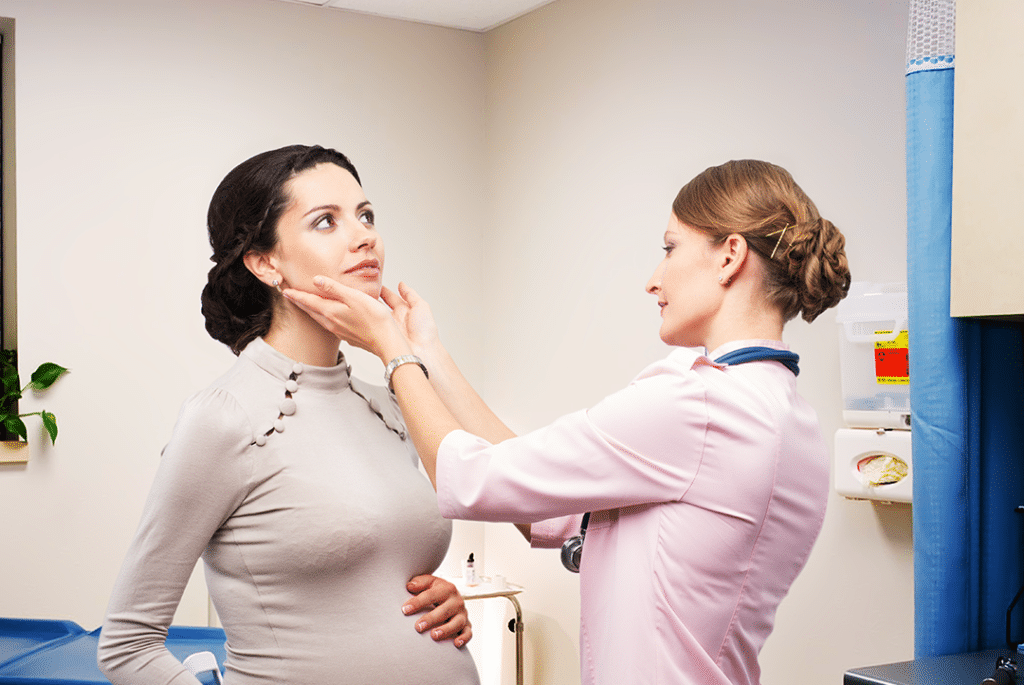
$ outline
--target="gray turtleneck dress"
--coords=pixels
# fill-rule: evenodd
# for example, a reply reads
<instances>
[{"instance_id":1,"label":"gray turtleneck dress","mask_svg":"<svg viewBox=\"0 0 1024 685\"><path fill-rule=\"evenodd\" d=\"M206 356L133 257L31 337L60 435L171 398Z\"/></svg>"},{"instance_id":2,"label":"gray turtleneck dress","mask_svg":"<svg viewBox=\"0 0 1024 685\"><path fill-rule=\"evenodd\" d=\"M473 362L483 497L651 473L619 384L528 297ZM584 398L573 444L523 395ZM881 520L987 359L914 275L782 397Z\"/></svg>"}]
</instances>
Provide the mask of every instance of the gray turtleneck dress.
<instances>
[{"instance_id":1,"label":"gray turtleneck dress","mask_svg":"<svg viewBox=\"0 0 1024 685\"><path fill-rule=\"evenodd\" d=\"M479 678L469 651L414 631L415 618L401 613L409 578L436 570L450 542L451 524L439 515L434 492L422 473L396 405L386 389L350 379L346 363L328 368L304 366L284 357L261 339L254 340L225 375L185 402L166 448L137 531L112 594L100 639L98 661L113 684L193 685L198 682L164 647L165 634L198 557L203 558L209 590L227 637L226 685L329 685L475 685Z\"/></svg>"}]
</instances>

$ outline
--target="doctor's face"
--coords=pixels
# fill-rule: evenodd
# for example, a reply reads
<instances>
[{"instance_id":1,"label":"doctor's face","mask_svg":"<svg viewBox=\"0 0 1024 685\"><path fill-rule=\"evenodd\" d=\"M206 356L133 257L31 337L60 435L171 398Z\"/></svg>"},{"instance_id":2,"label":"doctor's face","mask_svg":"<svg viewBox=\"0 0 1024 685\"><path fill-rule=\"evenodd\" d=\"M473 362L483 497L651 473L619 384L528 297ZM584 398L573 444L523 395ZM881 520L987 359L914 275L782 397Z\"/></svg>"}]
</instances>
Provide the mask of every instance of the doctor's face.
<instances>
[{"instance_id":1,"label":"doctor's face","mask_svg":"<svg viewBox=\"0 0 1024 685\"><path fill-rule=\"evenodd\" d=\"M360 290L375 298L380 296L384 258L384 247L375 227L373 209L359 184L350 172L334 164L324 163L299 173L289 181L287 189L291 202L277 223L277 243L272 254L283 279L282 286L317 292L312 282L314 276L323 275Z\"/></svg>"},{"instance_id":2,"label":"doctor's face","mask_svg":"<svg viewBox=\"0 0 1024 685\"><path fill-rule=\"evenodd\" d=\"M705 344L712 320L718 309L723 289L718 282L714 247L706 235L680 222L673 213L670 219L664 237L665 256L646 285L647 292L657 296L662 318L660 337L667 344L688 347L697 347Z\"/></svg>"}]
</instances>

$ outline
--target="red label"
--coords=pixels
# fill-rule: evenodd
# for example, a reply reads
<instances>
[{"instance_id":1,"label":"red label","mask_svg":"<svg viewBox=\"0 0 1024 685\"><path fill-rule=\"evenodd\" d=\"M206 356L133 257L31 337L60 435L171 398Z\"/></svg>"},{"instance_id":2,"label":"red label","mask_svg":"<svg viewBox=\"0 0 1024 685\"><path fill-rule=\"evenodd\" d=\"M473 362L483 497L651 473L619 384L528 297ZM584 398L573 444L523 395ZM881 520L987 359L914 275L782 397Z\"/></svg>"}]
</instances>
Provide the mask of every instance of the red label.
<instances>
[{"instance_id":1,"label":"red label","mask_svg":"<svg viewBox=\"0 0 1024 685\"><path fill-rule=\"evenodd\" d=\"M877 384L904 385L909 383L908 336L907 331L902 331L893 341L875 342L875 371ZM878 334L891 333L887 331L877 331Z\"/></svg>"}]
</instances>

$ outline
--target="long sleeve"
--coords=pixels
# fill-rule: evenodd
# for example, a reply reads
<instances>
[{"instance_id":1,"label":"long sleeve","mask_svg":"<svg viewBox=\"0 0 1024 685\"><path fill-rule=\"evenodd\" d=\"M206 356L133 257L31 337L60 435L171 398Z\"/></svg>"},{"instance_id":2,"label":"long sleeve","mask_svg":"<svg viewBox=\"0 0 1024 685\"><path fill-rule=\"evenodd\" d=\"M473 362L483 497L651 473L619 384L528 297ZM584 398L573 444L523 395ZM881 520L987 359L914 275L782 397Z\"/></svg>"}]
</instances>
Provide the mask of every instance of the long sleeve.
<instances>
[{"instance_id":1,"label":"long sleeve","mask_svg":"<svg viewBox=\"0 0 1024 685\"><path fill-rule=\"evenodd\" d=\"M100 638L97 658L101 669L113 684L138 685L195 685L199 683L164 646L168 628L193 569L214 534L240 502L251 471L244 456L253 436L247 417L230 395L222 391L206 391L190 399L183 407L176 426L163 455L136 534L128 552L112 594Z\"/></svg>"},{"instance_id":2,"label":"long sleeve","mask_svg":"<svg viewBox=\"0 0 1024 685\"><path fill-rule=\"evenodd\" d=\"M608 397L588 411L578 411L529 434L494 445L460 430L445 437L438 455L438 495L442 513L445 517L492 521L533 522L577 513L650 503L676 501L683 497L701 465L708 420L705 387L688 371L697 357L681 360L672 357L649 368L624 389Z\"/></svg>"}]
</instances>

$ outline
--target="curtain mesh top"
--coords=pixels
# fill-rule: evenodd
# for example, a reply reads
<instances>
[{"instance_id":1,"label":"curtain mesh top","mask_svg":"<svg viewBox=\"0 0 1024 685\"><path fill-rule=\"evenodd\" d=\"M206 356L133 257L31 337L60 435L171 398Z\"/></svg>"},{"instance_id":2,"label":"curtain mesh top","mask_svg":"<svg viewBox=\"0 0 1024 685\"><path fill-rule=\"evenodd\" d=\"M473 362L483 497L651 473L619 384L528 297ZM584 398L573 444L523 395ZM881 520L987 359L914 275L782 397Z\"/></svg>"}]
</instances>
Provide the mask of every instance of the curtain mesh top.
<instances>
[{"instance_id":1,"label":"curtain mesh top","mask_svg":"<svg viewBox=\"0 0 1024 685\"><path fill-rule=\"evenodd\" d=\"M955 0L911 0L907 50L907 74L924 70L953 68L955 51Z\"/></svg>"}]
</instances>

